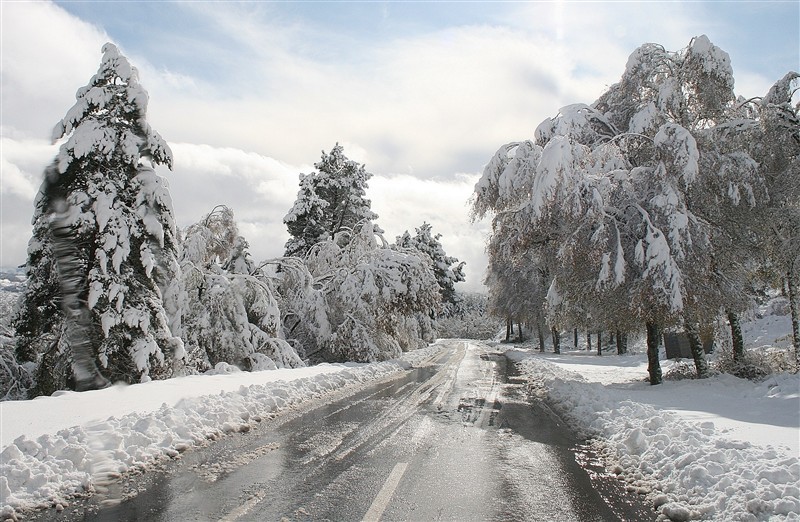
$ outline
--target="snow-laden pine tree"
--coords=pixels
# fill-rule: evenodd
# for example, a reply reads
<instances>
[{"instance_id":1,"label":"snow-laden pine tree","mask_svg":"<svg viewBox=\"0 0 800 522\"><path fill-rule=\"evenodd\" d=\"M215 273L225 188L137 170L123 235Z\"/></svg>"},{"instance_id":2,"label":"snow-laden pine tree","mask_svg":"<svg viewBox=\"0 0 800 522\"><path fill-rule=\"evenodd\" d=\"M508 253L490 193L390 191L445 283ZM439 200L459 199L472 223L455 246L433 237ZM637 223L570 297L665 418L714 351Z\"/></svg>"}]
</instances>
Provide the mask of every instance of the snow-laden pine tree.
<instances>
[{"instance_id":1,"label":"snow-laden pine tree","mask_svg":"<svg viewBox=\"0 0 800 522\"><path fill-rule=\"evenodd\" d=\"M342 146L337 143L329 154L323 151L320 162L315 164L316 171L309 174L300 174L300 188L295 203L284 218L290 237L285 246L285 256L293 256L306 257L310 249L319 242L332 239L345 229L353 232L360 223L374 220L378 217L370 208L371 202L366 197L367 182L373 175L365 170L365 166L347 158L344 154Z\"/></svg>"},{"instance_id":2,"label":"snow-laden pine tree","mask_svg":"<svg viewBox=\"0 0 800 522\"><path fill-rule=\"evenodd\" d=\"M184 356L182 342L170 331L178 317L176 285L179 270L176 259L176 233L171 200L166 181L152 169L157 164L172 166L172 153L163 139L146 122L148 95L138 80L138 72L110 42L102 47L103 56L97 74L77 92L75 104L53 130L53 141L65 139L55 160L45 171L45 178L35 202L32 237L28 249L28 288L20 301L14 324L18 337L17 353L21 360L38 362L36 394L47 394L70 385L73 354L68 337L76 337L58 304L69 300L82 306L78 323L87 327L78 336L93 346L93 358L105 376L114 381L137 382L170 377L174 362ZM55 255L68 276L60 282Z\"/></svg>"},{"instance_id":3,"label":"snow-laden pine tree","mask_svg":"<svg viewBox=\"0 0 800 522\"><path fill-rule=\"evenodd\" d=\"M452 256L447 255L440 241L441 234L432 234L432 226L425 221L421 226L415 229L416 233L412 236L407 230L403 235L397 237L395 243L398 247L414 249L430 258L439 288L443 305L450 308L449 312L445 309L445 315L454 312L459 302L459 298L454 287L456 283L465 281L464 268L465 263Z\"/></svg>"},{"instance_id":4,"label":"snow-laden pine tree","mask_svg":"<svg viewBox=\"0 0 800 522\"><path fill-rule=\"evenodd\" d=\"M240 235L232 210L225 206L218 206L196 223L186 229L180 257L182 273L182 322L188 372L206 371L220 363L232 364L243 369L292 368L305 366L303 361L283 337L280 311L269 279L264 276L248 254L248 242Z\"/></svg>"}]
</instances>

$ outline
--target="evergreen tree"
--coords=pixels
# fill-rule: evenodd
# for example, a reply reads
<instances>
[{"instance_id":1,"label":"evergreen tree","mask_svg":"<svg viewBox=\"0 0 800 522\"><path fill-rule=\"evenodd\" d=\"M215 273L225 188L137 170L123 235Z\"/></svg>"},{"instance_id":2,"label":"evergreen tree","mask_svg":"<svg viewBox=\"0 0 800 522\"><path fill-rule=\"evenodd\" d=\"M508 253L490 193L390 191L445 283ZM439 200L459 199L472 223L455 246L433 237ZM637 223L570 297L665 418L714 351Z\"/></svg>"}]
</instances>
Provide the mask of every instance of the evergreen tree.
<instances>
[{"instance_id":1,"label":"evergreen tree","mask_svg":"<svg viewBox=\"0 0 800 522\"><path fill-rule=\"evenodd\" d=\"M291 237L285 245L285 256L307 257L309 250L317 243L332 239L341 231L348 230L352 233L360 222L374 220L378 217L370 208L370 200L365 197L367 184L372 174L366 171L365 166L348 159L343 152L343 147L337 143L329 154L323 151L321 161L315 164L317 171L306 175L300 174L300 189L295 203L284 219Z\"/></svg>"},{"instance_id":2,"label":"evergreen tree","mask_svg":"<svg viewBox=\"0 0 800 522\"><path fill-rule=\"evenodd\" d=\"M458 304L459 298L454 287L455 283L465 281L463 268L465 263L452 256L447 255L440 241L441 234L432 235L432 226L426 222L416 229L416 234L412 237L407 230L403 235L396 238L397 247L414 249L430 258L441 296L442 303L452 309Z\"/></svg>"},{"instance_id":3,"label":"evergreen tree","mask_svg":"<svg viewBox=\"0 0 800 522\"><path fill-rule=\"evenodd\" d=\"M35 202L33 236L29 243L27 267L29 285L19 304L14 325L18 334L17 353L20 360L39 362L36 393L48 394L67 386L72 362L84 352L73 343L90 343L90 363L96 362L108 379L130 383L171 376L174 360L184 357L182 343L171 331L177 319L177 286L176 231L168 185L149 165L172 165L172 154L165 141L146 123L147 94L138 81L138 72L110 42L102 47L103 57L97 74L77 92L75 104L54 128L53 141L66 138L55 160L45 171L45 178Z\"/></svg>"}]
</instances>

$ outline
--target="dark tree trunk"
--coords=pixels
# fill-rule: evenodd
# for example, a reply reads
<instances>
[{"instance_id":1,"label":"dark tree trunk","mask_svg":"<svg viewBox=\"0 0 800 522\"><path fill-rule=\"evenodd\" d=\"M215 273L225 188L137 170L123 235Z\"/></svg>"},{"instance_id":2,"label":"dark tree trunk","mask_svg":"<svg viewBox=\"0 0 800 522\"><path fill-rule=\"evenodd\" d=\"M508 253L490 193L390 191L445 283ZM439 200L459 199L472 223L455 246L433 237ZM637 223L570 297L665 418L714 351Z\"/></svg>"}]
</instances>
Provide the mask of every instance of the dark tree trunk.
<instances>
[{"instance_id":1,"label":"dark tree trunk","mask_svg":"<svg viewBox=\"0 0 800 522\"><path fill-rule=\"evenodd\" d=\"M587 351L591 351L592 347L591 339L591 335L590 331L587 330Z\"/></svg>"},{"instance_id":2,"label":"dark tree trunk","mask_svg":"<svg viewBox=\"0 0 800 522\"><path fill-rule=\"evenodd\" d=\"M647 336L647 345L648 367L649 379L651 385L657 385L662 383L662 373L659 360L659 351L658 353L660 331L658 325L652 322L646 322Z\"/></svg>"},{"instance_id":3,"label":"dark tree trunk","mask_svg":"<svg viewBox=\"0 0 800 522\"><path fill-rule=\"evenodd\" d=\"M598 356L602 356L602 332L598 330L597 337L597 354Z\"/></svg>"},{"instance_id":4,"label":"dark tree trunk","mask_svg":"<svg viewBox=\"0 0 800 522\"><path fill-rule=\"evenodd\" d=\"M520 343L523 339L522 328L522 326L521 322L518 322L518 340Z\"/></svg>"},{"instance_id":5,"label":"dark tree trunk","mask_svg":"<svg viewBox=\"0 0 800 522\"><path fill-rule=\"evenodd\" d=\"M744 360L744 344L742 331L738 316L739 315L732 311L727 311L727 317L730 325L732 341L733 359L735 363L742 363Z\"/></svg>"},{"instance_id":6,"label":"dark tree trunk","mask_svg":"<svg viewBox=\"0 0 800 522\"><path fill-rule=\"evenodd\" d=\"M627 333L618 330L616 335L617 353L621 355L627 353Z\"/></svg>"},{"instance_id":7,"label":"dark tree trunk","mask_svg":"<svg viewBox=\"0 0 800 522\"><path fill-rule=\"evenodd\" d=\"M576 327L574 330L574 349L577 350L578 346L578 330Z\"/></svg>"},{"instance_id":8,"label":"dark tree trunk","mask_svg":"<svg viewBox=\"0 0 800 522\"><path fill-rule=\"evenodd\" d=\"M506 336L505 338L506 342L510 341L512 328L513 327L512 323L512 319L509 317L507 317L506 324Z\"/></svg>"},{"instance_id":9,"label":"dark tree trunk","mask_svg":"<svg viewBox=\"0 0 800 522\"><path fill-rule=\"evenodd\" d=\"M615 343L615 333L616 332L612 331L610 333L609 343L607 344L614 345Z\"/></svg>"},{"instance_id":10,"label":"dark tree trunk","mask_svg":"<svg viewBox=\"0 0 800 522\"><path fill-rule=\"evenodd\" d=\"M793 343L795 351L795 359L797 371L800 371L800 319L798 316L800 312L798 309L798 291L797 282L793 274L794 270L791 268L787 274L787 280L788 298L790 307L792 328Z\"/></svg>"},{"instance_id":11,"label":"dark tree trunk","mask_svg":"<svg viewBox=\"0 0 800 522\"><path fill-rule=\"evenodd\" d=\"M696 369L698 378L708 378L708 365L706 359L702 341L700 337L697 324L691 321L685 321L685 331L688 338L692 355Z\"/></svg>"},{"instance_id":12,"label":"dark tree trunk","mask_svg":"<svg viewBox=\"0 0 800 522\"><path fill-rule=\"evenodd\" d=\"M537 329L538 333L539 347L539 351L542 353L546 352L545 351L545 335L541 324L538 324Z\"/></svg>"},{"instance_id":13,"label":"dark tree trunk","mask_svg":"<svg viewBox=\"0 0 800 522\"><path fill-rule=\"evenodd\" d=\"M560 351L560 333L556 327L553 327L551 330L554 349L554 353L558 354L562 353Z\"/></svg>"}]
</instances>

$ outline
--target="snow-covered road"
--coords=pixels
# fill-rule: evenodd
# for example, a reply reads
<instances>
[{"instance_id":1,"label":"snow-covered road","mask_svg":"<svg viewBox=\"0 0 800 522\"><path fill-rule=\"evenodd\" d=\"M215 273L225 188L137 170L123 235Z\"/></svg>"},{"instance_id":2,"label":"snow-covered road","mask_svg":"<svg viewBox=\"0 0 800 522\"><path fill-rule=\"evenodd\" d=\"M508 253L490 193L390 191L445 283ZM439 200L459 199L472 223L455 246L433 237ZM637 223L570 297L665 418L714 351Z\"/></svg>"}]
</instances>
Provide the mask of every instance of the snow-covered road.
<instances>
[{"instance_id":1,"label":"snow-covered road","mask_svg":"<svg viewBox=\"0 0 800 522\"><path fill-rule=\"evenodd\" d=\"M588 473L577 464L573 450L577 440L541 407L530 408L522 383L507 380L505 360L484 344L461 341L441 341L438 355L427 364L378 379L374 384L324 403L314 401L286 412L244 434L227 437L210 447L186 452L164 470L127 480L104 496L75 503L59 516L51 510L40 519L64 520L64 515L90 520L379 520L579 520L651 519L655 517L615 480L606 481L598 491ZM124 500L116 505L98 509L101 500Z\"/></svg>"}]
</instances>

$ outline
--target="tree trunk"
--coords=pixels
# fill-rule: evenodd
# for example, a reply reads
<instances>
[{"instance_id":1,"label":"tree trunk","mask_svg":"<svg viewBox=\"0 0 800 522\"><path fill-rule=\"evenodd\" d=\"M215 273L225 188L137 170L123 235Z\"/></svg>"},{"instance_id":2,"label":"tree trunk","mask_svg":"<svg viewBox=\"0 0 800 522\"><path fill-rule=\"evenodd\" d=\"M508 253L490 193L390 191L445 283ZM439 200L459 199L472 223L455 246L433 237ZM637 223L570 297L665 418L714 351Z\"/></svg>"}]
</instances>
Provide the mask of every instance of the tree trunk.
<instances>
[{"instance_id":1,"label":"tree trunk","mask_svg":"<svg viewBox=\"0 0 800 522\"><path fill-rule=\"evenodd\" d=\"M574 349L577 350L578 346L578 330L576 327L574 330Z\"/></svg>"},{"instance_id":2,"label":"tree trunk","mask_svg":"<svg viewBox=\"0 0 800 522\"><path fill-rule=\"evenodd\" d=\"M539 343L539 351L542 353L546 352L545 351L545 337L543 329L541 324L538 324L537 327Z\"/></svg>"},{"instance_id":3,"label":"tree trunk","mask_svg":"<svg viewBox=\"0 0 800 522\"><path fill-rule=\"evenodd\" d=\"M518 322L518 341L521 342L522 342L523 339L522 328L521 322Z\"/></svg>"},{"instance_id":4,"label":"tree trunk","mask_svg":"<svg viewBox=\"0 0 800 522\"><path fill-rule=\"evenodd\" d=\"M602 332L598 330L597 337L597 354L598 356L602 356Z\"/></svg>"},{"instance_id":5,"label":"tree trunk","mask_svg":"<svg viewBox=\"0 0 800 522\"><path fill-rule=\"evenodd\" d=\"M507 317L506 324L506 333L505 342L509 342L511 337L512 323L512 319L509 317Z\"/></svg>"},{"instance_id":6,"label":"tree trunk","mask_svg":"<svg viewBox=\"0 0 800 522\"><path fill-rule=\"evenodd\" d=\"M554 349L554 353L558 354L562 353L560 351L560 332L558 331L556 327L552 327L551 331L552 333L552 337Z\"/></svg>"},{"instance_id":7,"label":"tree trunk","mask_svg":"<svg viewBox=\"0 0 800 522\"><path fill-rule=\"evenodd\" d=\"M662 373L659 360L659 353L658 349L659 345L659 337L660 333L658 325L652 322L646 322L647 336L647 345L648 367L649 379L651 385L657 385L662 383Z\"/></svg>"},{"instance_id":8,"label":"tree trunk","mask_svg":"<svg viewBox=\"0 0 800 522\"><path fill-rule=\"evenodd\" d=\"M621 355L627 353L627 334L624 332L618 330L616 334L617 353Z\"/></svg>"},{"instance_id":9,"label":"tree trunk","mask_svg":"<svg viewBox=\"0 0 800 522\"><path fill-rule=\"evenodd\" d=\"M587 330L587 351L591 351L592 347L591 340L591 335L590 331Z\"/></svg>"},{"instance_id":10,"label":"tree trunk","mask_svg":"<svg viewBox=\"0 0 800 522\"><path fill-rule=\"evenodd\" d=\"M609 343L607 344L614 345L615 343L615 332L612 330L610 333Z\"/></svg>"},{"instance_id":11,"label":"tree trunk","mask_svg":"<svg viewBox=\"0 0 800 522\"><path fill-rule=\"evenodd\" d=\"M790 307L792 328L793 343L795 351L796 370L800 372L800 322L798 306L798 291L797 282L793 274L794 270L790 269L787 275L788 298Z\"/></svg>"},{"instance_id":12,"label":"tree trunk","mask_svg":"<svg viewBox=\"0 0 800 522\"><path fill-rule=\"evenodd\" d=\"M699 332L697 324L692 321L687 320L685 323L685 331L688 338L692 355L696 369L698 378L708 378L708 367L702 342Z\"/></svg>"},{"instance_id":13,"label":"tree trunk","mask_svg":"<svg viewBox=\"0 0 800 522\"><path fill-rule=\"evenodd\" d=\"M732 311L727 311L727 317L730 325L732 341L733 359L735 363L740 364L744 362L744 344L742 331L738 316L739 315Z\"/></svg>"}]
</instances>

